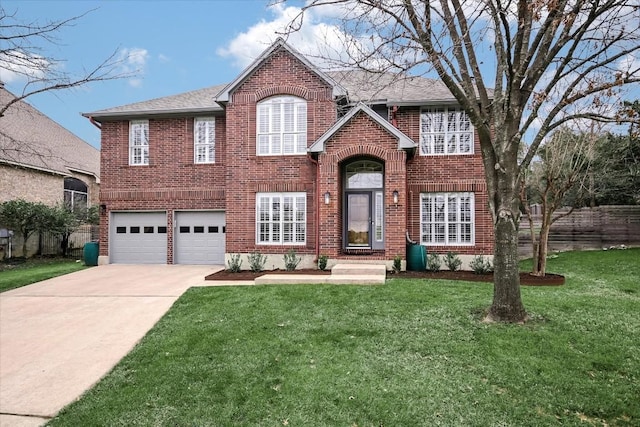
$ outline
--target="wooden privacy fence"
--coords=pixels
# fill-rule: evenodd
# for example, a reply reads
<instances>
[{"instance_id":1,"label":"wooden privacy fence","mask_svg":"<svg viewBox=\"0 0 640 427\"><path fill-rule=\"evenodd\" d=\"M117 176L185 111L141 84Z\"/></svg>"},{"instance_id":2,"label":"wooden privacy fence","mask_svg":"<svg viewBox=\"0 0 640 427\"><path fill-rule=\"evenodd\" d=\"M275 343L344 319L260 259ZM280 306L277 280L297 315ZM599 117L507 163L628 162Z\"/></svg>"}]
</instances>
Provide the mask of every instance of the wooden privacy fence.
<instances>
[{"instance_id":1,"label":"wooden privacy fence","mask_svg":"<svg viewBox=\"0 0 640 427\"><path fill-rule=\"evenodd\" d=\"M600 249L618 245L636 246L640 245L640 206L600 206L593 208L583 208L574 210L571 214L557 221L551 228L549 239L549 251L557 251L591 249ZM519 253L521 257L532 257L532 249L529 223L525 215L520 222L519 245ZM532 209L535 230L538 231L541 224L541 215L534 205ZM568 211L568 208L563 208L559 213Z\"/></svg>"}]
</instances>

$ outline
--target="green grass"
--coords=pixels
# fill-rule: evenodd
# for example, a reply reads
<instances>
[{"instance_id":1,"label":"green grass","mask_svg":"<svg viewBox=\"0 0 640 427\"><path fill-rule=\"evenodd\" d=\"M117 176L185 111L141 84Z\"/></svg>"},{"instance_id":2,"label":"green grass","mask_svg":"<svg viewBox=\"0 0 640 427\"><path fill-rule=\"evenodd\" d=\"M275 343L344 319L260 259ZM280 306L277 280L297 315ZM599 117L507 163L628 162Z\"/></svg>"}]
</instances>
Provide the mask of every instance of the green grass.
<instances>
[{"instance_id":1,"label":"green grass","mask_svg":"<svg viewBox=\"0 0 640 427\"><path fill-rule=\"evenodd\" d=\"M16 264L0 263L0 292L20 287L51 278L77 271L86 268L84 264L71 259L51 258L31 258L22 263Z\"/></svg>"},{"instance_id":2,"label":"green grass","mask_svg":"<svg viewBox=\"0 0 640 427\"><path fill-rule=\"evenodd\" d=\"M129 355L89 392L50 421L51 426L518 426L640 426L640 248L626 251L565 253L550 261L549 271L567 275L565 287L524 287L521 292L533 320L524 325L483 324L481 315L491 302L492 284L390 279L385 286L275 286L190 289Z\"/></svg>"}]
</instances>

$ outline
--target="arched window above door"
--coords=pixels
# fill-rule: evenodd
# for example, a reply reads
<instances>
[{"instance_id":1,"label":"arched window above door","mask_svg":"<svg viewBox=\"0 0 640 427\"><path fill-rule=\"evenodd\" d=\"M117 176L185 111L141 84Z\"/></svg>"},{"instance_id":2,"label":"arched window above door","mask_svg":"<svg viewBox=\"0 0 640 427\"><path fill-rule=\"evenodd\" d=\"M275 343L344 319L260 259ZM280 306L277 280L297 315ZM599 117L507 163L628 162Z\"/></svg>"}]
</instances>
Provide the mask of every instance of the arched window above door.
<instances>
[{"instance_id":1,"label":"arched window above door","mask_svg":"<svg viewBox=\"0 0 640 427\"><path fill-rule=\"evenodd\" d=\"M345 170L345 189L361 189L384 188L384 168L382 163L372 160L365 159L352 162L346 165Z\"/></svg>"}]
</instances>

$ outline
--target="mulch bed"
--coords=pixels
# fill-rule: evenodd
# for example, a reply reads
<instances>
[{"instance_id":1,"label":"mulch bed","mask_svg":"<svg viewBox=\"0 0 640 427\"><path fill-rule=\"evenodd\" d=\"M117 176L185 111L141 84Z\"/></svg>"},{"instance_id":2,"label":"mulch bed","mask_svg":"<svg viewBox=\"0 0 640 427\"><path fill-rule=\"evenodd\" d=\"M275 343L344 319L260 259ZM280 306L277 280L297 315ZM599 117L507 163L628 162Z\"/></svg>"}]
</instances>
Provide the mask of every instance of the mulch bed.
<instances>
[{"instance_id":1,"label":"mulch bed","mask_svg":"<svg viewBox=\"0 0 640 427\"><path fill-rule=\"evenodd\" d=\"M461 271L453 272L449 271L431 272L406 271L398 273L387 273L388 277L427 279L437 279L482 282L493 282L493 274L478 274L468 271ZM237 280L250 281L265 274L294 274L317 275L329 275L331 271L325 271L314 269L302 269L294 271L278 270L273 270L256 273L248 270L235 273L225 270L206 276L204 280L214 280L233 281ZM520 279L521 285L530 286L559 286L564 284L565 280L564 276L549 273L541 277L532 275L526 272L520 272Z\"/></svg>"}]
</instances>

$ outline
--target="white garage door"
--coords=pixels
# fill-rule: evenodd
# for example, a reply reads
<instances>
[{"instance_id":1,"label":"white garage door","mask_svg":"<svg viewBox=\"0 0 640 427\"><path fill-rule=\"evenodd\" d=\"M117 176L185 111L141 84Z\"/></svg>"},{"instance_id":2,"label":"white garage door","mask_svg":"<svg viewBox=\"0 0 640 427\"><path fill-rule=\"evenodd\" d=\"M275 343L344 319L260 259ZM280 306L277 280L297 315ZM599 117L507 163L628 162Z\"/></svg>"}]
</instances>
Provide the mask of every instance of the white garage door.
<instances>
[{"instance_id":1,"label":"white garage door","mask_svg":"<svg viewBox=\"0 0 640 427\"><path fill-rule=\"evenodd\" d=\"M141 264L165 264L167 260L167 218L165 212L120 212L112 214L110 231L110 263Z\"/></svg>"},{"instance_id":2,"label":"white garage door","mask_svg":"<svg viewBox=\"0 0 640 427\"><path fill-rule=\"evenodd\" d=\"M176 212L174 224L175 259L174 264L219 264L224 265L225 245L225 212L195 211L186 211L184 212Z\"/></svg>"}]
</instances>

